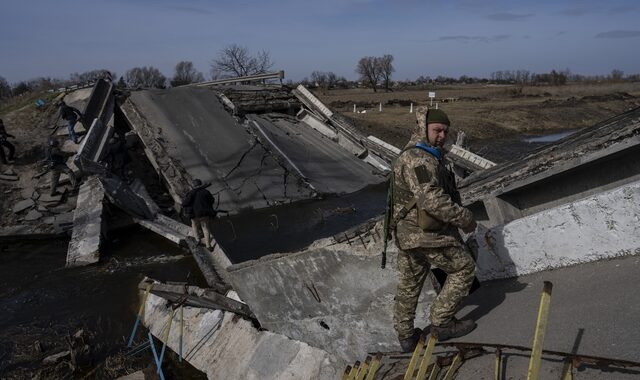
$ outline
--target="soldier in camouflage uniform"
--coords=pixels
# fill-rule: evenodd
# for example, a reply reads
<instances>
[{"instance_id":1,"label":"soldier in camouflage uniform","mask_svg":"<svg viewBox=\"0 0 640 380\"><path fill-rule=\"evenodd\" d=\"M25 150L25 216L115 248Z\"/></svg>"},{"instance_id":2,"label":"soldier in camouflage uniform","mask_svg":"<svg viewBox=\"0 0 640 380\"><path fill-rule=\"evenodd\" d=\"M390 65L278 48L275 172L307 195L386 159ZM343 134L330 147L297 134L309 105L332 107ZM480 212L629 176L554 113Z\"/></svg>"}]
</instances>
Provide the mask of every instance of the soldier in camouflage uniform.
<instances>
[{"instance_id":1,"label":"soldier in camouflage uniform","mask_svg":"<svg viewBox=\"0 0 640 380\"><path fill-rule=\"evenodd\" d=\"M440 292L431 305L430 316L432 333L442 340L465 335L477 326L471 321L458 321L454 315L460 303L468 293L474 279L475 264L472 258L464 249L457 227L468 233L475 230L476 224L471 211L461 206L454 175L445 164L443 147L450 123L448 117L442 110L419 107L417 111L417 128L407 146L394 163L394 203L395 241L399 248L398 263L400 277L395 300L394 323L403 351L412 351L422 331L414 328L415 312L422 287L433 264L449 275Z\"/></svg>"}]
</instances>

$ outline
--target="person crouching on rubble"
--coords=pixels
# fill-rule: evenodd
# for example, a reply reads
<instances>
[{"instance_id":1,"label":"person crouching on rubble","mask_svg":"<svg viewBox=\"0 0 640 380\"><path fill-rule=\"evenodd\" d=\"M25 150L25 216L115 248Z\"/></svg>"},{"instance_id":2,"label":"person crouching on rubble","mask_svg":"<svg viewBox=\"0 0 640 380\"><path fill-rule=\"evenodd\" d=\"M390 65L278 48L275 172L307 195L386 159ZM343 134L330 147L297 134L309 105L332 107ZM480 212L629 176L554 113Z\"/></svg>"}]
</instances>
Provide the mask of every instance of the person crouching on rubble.
<instances>
[{"instance_id":1,"label":"person crouching on rubble","mask_svg":"<svg viewBox=\"0 0 640 380\"><path fill-rule=\"evenodd\" d=\"M210 184L203 184L201 180L195 179L193 182L193 189L188 192L185 196L182 203L183 209L185 216L191 219L193 235L198 240L201 229L205 245L209 250L211 247L211 225L212 219L216 217L217 212L213 207L215 200L211 193L206 189Z\"/></svg>"},{"instance_id":2,"label":"person crouching on rubble","mask_svg":"<svg viewBox=\"0 0 640 380\"><path fill-rule=\"evenodd\" d=\"M78 139L75 132L75 125L78 119L81 119L83 116L81 112L77 109L73 107L69 106L63 101L58 102L59 108L59 116L63 119L67 121L68 125L67 124L69 138L76 144L78 143Z\"/></svg>"},{"instance_id":3,"label":"person crouching on rubble","mask_svg":"<svg viewBox=\"0 0 640 380\"><path fill-rule=\"evenodd\" d=\"M474 279L475 263L471 255L466 252L457 228L467 233L474 231L477 226L472 212L460 205L460 198L452 171L445 165L443 148L450 124L448 117L442 110L419 107L417 114L417 128L407 146L394 163L394 197L395 241L399 249L398 258L398 268L400 276L395 299L394 324L403 352L413 351L423 331L414 327L415 312L423 285L430 271L430 266L434 265L443 270L448 276L440 292L432 302L430 312L431 332L440 341L469 334L477 325L471 320L457 320L454 316L461 302L468 294Z\"/></svg>"},{"instance_id":4,"label":"person crouching on rubble","mask_svg":"<svg viewBox=\"0 0 640 380\"><path fill-rule=\"evenodd\" d=\"M68 176L72 186L72 190L76 190L77 181L74 172L65 164L66 157L62 152L60 148L60 142L55 138L50 138L47 145L45 153L46 153L46 163L48 164L51 174L50 195L53 196L60 194L57 190L57 187L61 173L65 173Z\"/></svg>"}]
</instances>

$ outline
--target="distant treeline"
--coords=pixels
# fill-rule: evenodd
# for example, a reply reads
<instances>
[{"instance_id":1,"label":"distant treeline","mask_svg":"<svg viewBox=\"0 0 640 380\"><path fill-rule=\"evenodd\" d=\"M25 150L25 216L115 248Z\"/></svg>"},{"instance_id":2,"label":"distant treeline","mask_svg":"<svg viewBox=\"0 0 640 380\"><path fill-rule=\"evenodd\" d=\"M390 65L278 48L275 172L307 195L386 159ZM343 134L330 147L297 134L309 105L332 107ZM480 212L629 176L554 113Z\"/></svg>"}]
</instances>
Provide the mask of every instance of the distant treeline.
<instances>
[{"instance_id":1,"label":"distant treeline","mask_svg":"<svg viewBox=\"0 0 640 380\"><path fill-rule=\"evenodd\" d=\"M571 83L640 82L640 74L625 75L622 70L614 69L607 75L583 75L571 73L569 69L551 71L547 73L534 73L527 70L501 70L493 72L486 78L463 75L457 78L440 75L434 77L421 75L414 80L390 80L393 70L391 63L393 57L389 56L389 67L384 73L382 83L373 83L363 75L357 80L349 80L332 72L314 71L310 76L298 81L287 80L286 84L292 86L302 84L308 87L325 90L339 88L343 89L368 87L373 89L380 88L387 90L417 86L424 86L458 84L502 84L525 85L554 85L559 86ZM168 79L156 68L150 66L132 68L119 78L117 85L122 88L137 88L141 87L162 88L204 81L204 76L194 69L192 62L182 61L176 65L174 76ZM97 69L79 73L72 73L68 79L41 77L12 84L8 83L4 77L0 76L0 101L32 91L43 91L89 84L101 78L117 78L116 73L103 69ZM214 78L221 76L212 74Z\"/></svg>"}]
</instances>

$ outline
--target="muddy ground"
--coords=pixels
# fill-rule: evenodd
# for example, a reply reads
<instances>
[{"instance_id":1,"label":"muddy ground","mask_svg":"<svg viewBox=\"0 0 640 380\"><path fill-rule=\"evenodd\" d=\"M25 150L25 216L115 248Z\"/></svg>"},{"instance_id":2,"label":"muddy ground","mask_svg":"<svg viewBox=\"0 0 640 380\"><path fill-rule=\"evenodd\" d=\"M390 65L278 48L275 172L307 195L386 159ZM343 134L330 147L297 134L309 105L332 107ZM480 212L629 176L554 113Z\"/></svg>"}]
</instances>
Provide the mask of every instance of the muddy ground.
<instances>
[{"instance_id":1,"label":"muddy ground","mask_svg":"<svg viewBox=\"0 0 640 380\"><path fill-rule=\"evenodd\" d=\"M143 369L150 379L155 376L149 351L127 358L126 340L133 323L137 306L136 284L146 275L165 281L185 281L188 275L190 284L204 285L193 260L180 249L148 232L130 229L107 234L108 244L100 264L86 268L64 269L68 236L36 242L0 242L0 379L112 378ZM379 137L397 146L404 146L415 123L415 115L409 113L409 107L428 104L427 91L436 91L438 99L455 98L454 102L439 103L439 107L447 111L453 123L453 139L457 130L465 130L471 149L499 163L541 145L524 141L526 137L544 135L583 128L640 105L640 83L592 86L534 87L496 86L462 86L374 93L363 89L315 92L327 105L351 118L363 133ZM13 172L20 178L16 181L0 180L0 225L4 227L23 223L26 212L14 213L13 206L32 188L43 194L48 191L47 177L33 178L43 170L39 163L44 157L44 146L56 117L56 109L52 106L53 94L34 94L0 105L0 113L9 133L15 135L16 159L11 165L0 165L0 173ZM52 232L54 228L41 221L75 207L75 194L69 191L57 205L42 206L42 220L30 222L44 231ZM185 364L178 364L175 355L170 352L166 367L167 378L195 379L204 376ZM43 364L44 358L69 350L73 353L52 364ZM36 110L34 100L43 97L49 105ZM71 152L78 147L67 140L64 147ZM367 113L353 113L353 103L360 110ZM133 156L135 166L145 165ZM379 102L383 102L383 112L378 112Z\"/></svg>"}]
</instances>

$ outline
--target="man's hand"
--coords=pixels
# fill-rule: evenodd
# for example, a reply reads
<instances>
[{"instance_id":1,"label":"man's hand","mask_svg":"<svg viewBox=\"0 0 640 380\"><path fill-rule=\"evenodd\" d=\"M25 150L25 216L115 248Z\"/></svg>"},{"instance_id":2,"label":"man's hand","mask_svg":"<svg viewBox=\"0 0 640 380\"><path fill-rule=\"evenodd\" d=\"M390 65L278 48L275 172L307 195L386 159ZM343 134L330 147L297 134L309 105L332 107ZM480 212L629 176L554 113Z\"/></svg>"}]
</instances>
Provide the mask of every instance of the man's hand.
<instances>
[{"instance_id":1,"label":"man's hand","mask_svg":"<svg viewBox=\"0 0 640 380\"><path fill-rule=\"evenodd\" d=\"M462 228L462 231L466 233L470 233L475 231L477 227L477 224L475 220L473 220L469 225L464 228Z\"/></svg>"}]
</instances>

